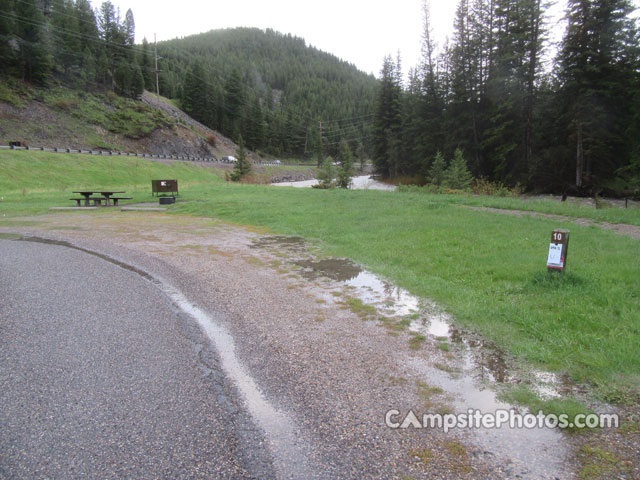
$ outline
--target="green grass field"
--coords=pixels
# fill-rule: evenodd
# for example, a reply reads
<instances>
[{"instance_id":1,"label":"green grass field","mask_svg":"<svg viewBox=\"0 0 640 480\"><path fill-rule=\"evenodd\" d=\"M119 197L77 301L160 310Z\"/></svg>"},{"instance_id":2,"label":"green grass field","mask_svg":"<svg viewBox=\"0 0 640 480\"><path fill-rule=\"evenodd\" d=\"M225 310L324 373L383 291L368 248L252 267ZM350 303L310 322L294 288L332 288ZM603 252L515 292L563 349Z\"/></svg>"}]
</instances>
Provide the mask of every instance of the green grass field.
<instances>
[{"instance_id":1,"label":"green grass field","mask_svg":"<svg viewBox=\"0 0 640 480\"><path fill-rule=\"evenodd\" d=\"M31 151L0 151L0 211L6 216L45 213L52 206L74 206L68 199L75 196L72 191L84 189L115 188L123 190L136 201L150 201L151 179L180 179L179 186L184 189L197 184L223 183L224 173L214 168L183 162L176 162L170 165L138 158L104 156L72 155Z\"/></svg>"},{"instance_id":2,"label":"green grass field","mask_svg":"<svg viewBox=\"0 0 640 480\"><path fill-rule=\"evenodd\" d=\"M601 229L539 218L518 217L468 209L466 203L516 209L531 209L531 203L517 199L495 199L402 192L323 190L228 184L212 170L189 165L168 166L141 160L53 155L0 152L0 227L10 215L43 213L49 205L69 205L67 193L80 187L117 186L132 193L136 200L149 200L150 178L179 178L182 200L171 209L172 213L212 217L239 224L267 227L270 231L316 239L326 254L350 257L419 296L433 299L455 316L457 324L477 330L520 359L540 368L568 373L575 380L591 384L609 401L625 401L640 390L640 240ZM560 226L571 230L569 269L565 275L548 275L545 266L551 230ZM604 209L597 214L602 221L636 223L640 218L638 210ZM584 217L582 208L547 202L536 202L536 211Z\"/></svg>"}]
</instances>

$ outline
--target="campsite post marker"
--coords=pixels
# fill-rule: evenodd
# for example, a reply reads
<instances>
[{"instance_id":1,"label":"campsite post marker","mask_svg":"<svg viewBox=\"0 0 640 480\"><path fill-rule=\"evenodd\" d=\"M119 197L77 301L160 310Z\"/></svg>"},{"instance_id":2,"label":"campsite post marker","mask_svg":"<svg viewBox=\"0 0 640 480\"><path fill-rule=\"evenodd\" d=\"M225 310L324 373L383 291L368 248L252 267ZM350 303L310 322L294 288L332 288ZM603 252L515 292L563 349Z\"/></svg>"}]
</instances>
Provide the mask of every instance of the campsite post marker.
<instances>
[{"instance_id":1,"label":"campsite post marker","mask_svg":"<svg viewBox=\"0 0 640 480\"><path fill-rule=\"evenodd\" d=\"M547 263L548 272L555 271L563 272L566 268L567 262L569 239L570 232L567 230L557 229L552 232Z\"/></svg>"}]
</instances>

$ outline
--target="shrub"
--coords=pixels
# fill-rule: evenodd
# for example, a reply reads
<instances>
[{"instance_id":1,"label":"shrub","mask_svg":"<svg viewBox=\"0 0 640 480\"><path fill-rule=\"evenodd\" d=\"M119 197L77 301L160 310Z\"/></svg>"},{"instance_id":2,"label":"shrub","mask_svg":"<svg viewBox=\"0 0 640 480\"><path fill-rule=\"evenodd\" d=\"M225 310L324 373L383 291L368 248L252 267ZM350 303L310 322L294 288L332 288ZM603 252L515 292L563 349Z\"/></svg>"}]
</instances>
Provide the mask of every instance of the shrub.
<instances>
[{"instance_id":1,"label":"shrub","mask_svg":"<svg viewBox=\"0 0 640 480\"><path fill-rule=\"evenodd\" d=\"M76 108L78 104L77 100L68 98L63 98L56 100L53 104L54 107L60 110L66 111L70 111L75 109Z\"/></svg>"},{"instance_id":2,"label":"shrub","mask_svg":"<svg viewBox=\"0 0 640 480\"><path fill-rule=\"evenodd\" d=\"M500 182L492 182L484 178L480 178L474 180L471 186L471 189L474 194L480 195L504 197L511 196L519 196L524 192L524 188L519 184L512 188L506 186Z\"/></svg>"}]
</instances>

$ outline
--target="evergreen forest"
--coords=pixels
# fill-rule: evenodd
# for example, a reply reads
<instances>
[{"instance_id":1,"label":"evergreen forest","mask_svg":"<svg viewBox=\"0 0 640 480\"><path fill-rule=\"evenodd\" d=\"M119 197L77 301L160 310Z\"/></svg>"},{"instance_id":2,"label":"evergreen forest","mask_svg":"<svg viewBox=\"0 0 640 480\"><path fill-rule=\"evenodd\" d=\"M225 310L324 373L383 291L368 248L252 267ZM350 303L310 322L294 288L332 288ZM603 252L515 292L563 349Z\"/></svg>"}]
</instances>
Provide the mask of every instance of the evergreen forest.
<instances>
[{"instance_id":1,"label":"evergreen forest","mask_svg":"<svg viewBox=\"0 0 640 480\"><path fill-rule=\"evenodd\" d=\"M424 0L423 60L420 64L403 73L401 57L384 56L379 79L358 71L355 66L306 44L303 39L273 31L247 28L220 30L157 43L157 68L155 46L145 39L135 44L135 20L131 9L122 14L109 0L94 8L88 0L0 0L0 74L45 87L61 83L72 88L111 92L136 99L146 89L174 100L183 110L201 122L234 139L242 138L247 148L276 156L315 158L319 164L328 156L370 157L378 173L391 177L410 177L422 182L431 181L430 174L463 161L473 177L530 190L585 194L640 191L640 54L637 15L631 0L568 0L563 25L551 25L547 13L549 5L543 0L458 0L452 37L445 45L436 45L431 28L428 0ZM560 45L549 41L551 28L563 29Z\"/></svg>"},{"instance_id":2,"label":"evergreen forest","mask_svg":"<svg viewBox=\"0 0 640 480\"><path fill-rule=\"evenodd\" d=\"M378 171L385 176L417 176L432 182L429 173L436 158L453 158L458 150L462 152L474 177L512 186L519 184L531 190L587 195L640 192L640 62L637 25L630 0L567 0L561 45L553 46L549 40L548 5L541 0L458 0L452 40L438 50L432 36L428 2L424 6L423 62L404 79L400 60L387 56L383 63L373 131L373 160Z\"/></svg>"}]
</instances>

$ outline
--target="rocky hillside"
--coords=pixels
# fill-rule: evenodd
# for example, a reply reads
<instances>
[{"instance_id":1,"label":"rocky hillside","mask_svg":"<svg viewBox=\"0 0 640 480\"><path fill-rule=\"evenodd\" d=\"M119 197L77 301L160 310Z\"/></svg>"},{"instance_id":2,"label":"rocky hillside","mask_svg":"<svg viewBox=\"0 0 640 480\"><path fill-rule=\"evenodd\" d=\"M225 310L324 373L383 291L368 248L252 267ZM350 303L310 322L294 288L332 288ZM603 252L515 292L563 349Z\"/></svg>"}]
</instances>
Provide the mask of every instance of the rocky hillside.
<instances>
[{"instance_id":1,"label":"rocky hillside","mask_svg":"<svg viewBox=\"0 0 640 480\"><path fill-rule=\"evenodd\" d=\"M38 88L10 79L1 79L0 84L0 145L6 145L15 140L30 146L97 149L106 149L153 154L205 156L221 157L234 154L237 147L232 141L194 120L179 109L168 100L145 91L140 101L125 99L111 93L103 94L70 90L60 86L46 89Z\"/></svg>"}]
</instances>

